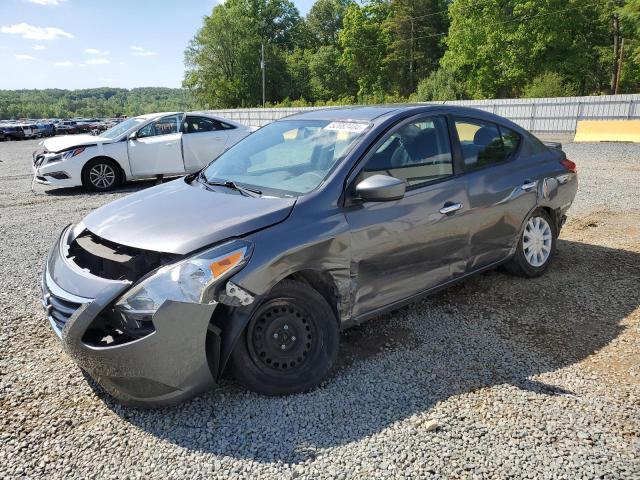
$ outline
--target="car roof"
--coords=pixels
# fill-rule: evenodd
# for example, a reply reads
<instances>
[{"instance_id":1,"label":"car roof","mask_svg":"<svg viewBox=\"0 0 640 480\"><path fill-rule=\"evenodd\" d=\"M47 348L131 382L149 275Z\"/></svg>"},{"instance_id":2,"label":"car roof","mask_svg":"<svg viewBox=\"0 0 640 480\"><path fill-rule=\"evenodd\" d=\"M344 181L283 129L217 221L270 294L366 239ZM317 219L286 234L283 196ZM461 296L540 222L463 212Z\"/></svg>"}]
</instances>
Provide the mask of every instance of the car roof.
<instances>
[{"instance_id":1,"label":"car roof","mask_svg":"<svg viewBox=\"0 0 640 480\"><path fill-rule=\"evenodd\" d=\"M520 130L524 130L512 121L481 109L463 106L451 105L444 103L431 104L425 103L414 103L408 104L375 105L367 106L333 107L323 109L303 111L280 119L280 121L289 119L304 120L349 121L364 121L371 122L381 117L390 118L401 118L408 115L412 111L427 113L432 110L436 110L440 113L473 117L477 119L500 123Z\"/></svg>"},{"instance_id":2,"label":"car roof","mask_svg":"<svg viewBox=\"0 0 640 480\"><path fill-rule=\"evenodd\" d=\"M370 121L381 116L403 108L406 106L394 105L374 105L371 106L330 107L325 109L303 111L284 118L288 119L315 120L351 120Z\"/></svg>"},{"instance_id":3,"label":"car roof","mask_svg":"<svg viewBox=\"0 0 640 480\"><path fill-rule=\"evenodd\" d=\"M131 118L141 118L146 120L161 116L178 114L184 112L155 112L157 113L152 113L140 115L133 117L128 117Z\"/></svg>"}]
</instances>

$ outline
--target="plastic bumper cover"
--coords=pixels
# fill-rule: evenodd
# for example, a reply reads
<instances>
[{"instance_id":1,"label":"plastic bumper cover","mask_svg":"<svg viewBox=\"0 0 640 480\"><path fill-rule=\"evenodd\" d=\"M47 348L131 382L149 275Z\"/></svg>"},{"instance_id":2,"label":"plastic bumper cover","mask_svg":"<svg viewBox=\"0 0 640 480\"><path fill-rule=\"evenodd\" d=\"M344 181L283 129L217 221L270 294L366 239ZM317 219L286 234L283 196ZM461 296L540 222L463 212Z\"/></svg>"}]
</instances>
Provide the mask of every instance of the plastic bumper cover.
<instances>
[{"instance_id":1,"label":"plastic bumper cover","mask_svg":"<svg viewBox=\"0 0 640 480\"><path fill-rule=\"evenodd\" d=\"M85 333L102 311L131 286L128 282L113 281L92 276L74 266L63 254L63 246L71 234L70 229L66 229L50 254L43 275L43 302L53 329L62 342L64 350L111 395L126 404L151 407L174 404L191 397L214 386L214 377L211 372L216 372L219 357L220 331L209 324L217 304L195 304L166 301L153 316L154 332L142 338L111 346L95 346L82 341ZM61 313L66 312L70 315L65 318ZM207 348L211 356L208 361Z\"/></svg>"},{"instance_id":2,"label":"plastic bumper cover","mask_svg":"<svg viewBox=\"0 0 640 480\"><path fill-rule=\"evenodd\" d=\"M81 182L76 180L66 171L62 168L52 169L48 172L43 171L43 167L32 166L33 173L35 182L43 185L47 185L59 187L72 187L81 185ZM55 174L64 173L68 178L56 178L50 175L51 173Z\"/></svg>"}]
</instances>

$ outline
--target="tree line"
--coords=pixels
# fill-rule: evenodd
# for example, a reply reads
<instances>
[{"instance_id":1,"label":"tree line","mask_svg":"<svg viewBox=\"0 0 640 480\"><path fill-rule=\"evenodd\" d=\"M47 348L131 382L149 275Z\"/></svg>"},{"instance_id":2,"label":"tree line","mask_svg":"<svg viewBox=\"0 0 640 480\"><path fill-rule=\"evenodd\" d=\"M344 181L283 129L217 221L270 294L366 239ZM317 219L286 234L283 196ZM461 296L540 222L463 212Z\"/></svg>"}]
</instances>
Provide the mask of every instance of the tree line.
<instances>
[{"instance_id":1,"label":"tree line","mask_svg":"<svg viewBox=\"0 0 640 480\"><path fill-rule=\"evenodd\" d=\"M0 119L33 118L109 117L130 116L160 111L182 111L192 109L195 105L188 92L182 89L147 87L128 90L117 88L103 88L72 90L53 89L35 90L0 90Z\"/></svg>"},{"instance_id":2,"label":"tree line","mask_svg":"<svg viewBox=\"0 0 640 480\"><path fill-rule=\"evenodd\" d=\"M640 88L640 0L362 0L317 0L304 19L290 0L227 0L214 8L185 51L186 70L183 85L200 105L210 108L258 106L262 104L262 52L264 48L266 104L290 106L406 101L585 95L611 93L638 92Z\"/></svg>"}]
</instances>

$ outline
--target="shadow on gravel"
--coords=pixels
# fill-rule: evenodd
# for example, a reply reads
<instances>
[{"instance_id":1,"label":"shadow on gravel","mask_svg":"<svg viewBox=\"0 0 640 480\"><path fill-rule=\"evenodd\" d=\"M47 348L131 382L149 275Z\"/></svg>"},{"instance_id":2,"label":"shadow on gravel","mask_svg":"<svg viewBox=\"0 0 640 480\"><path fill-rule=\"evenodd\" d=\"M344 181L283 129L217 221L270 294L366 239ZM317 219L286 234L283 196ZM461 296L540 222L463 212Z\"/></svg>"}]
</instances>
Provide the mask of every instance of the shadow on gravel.
<instances>
[{"instance_id":1,"label":"shadow on gravel","mask_svg":"<svg viewBox=\"0 0 640 480\"><path fill-rule=\"evenodd\" d=\"M109 195L134 192L156 185L155 180L141 180L143 181L126 182L113 190L105 192L91 192L86 190L81 187L48 188L43 192L46 194L52 196L68 196L92 194L95 195Z\"/></svg>"},{"instance_id":2,"label":"shadow on gravel","mask_svg":"<svg viewBox=\"0 0 640 480\"><path fill-rule=\"evenodd\" d=\"M620 322L640 304L638 270L640 255L632 252L561 240L557 257L551 268L543 277L528 280L512 277L498 271L488 272L446 291L351 330L344 335L339 368L326 384L313 392L281 398L266 397L247 392L230 382L179 407L156 410L139 410L122 407L100 393L107 405L122 418L153 435L186 449L264 462L298 463L317 456L318 450L354 442L400 422L408 433L413 423L429 417L430 411L437 403L450 397L496 385L507 384L543 395L569 395L573 393L532 379L534 375L559 369L579 361L605 346L621 332Z\"/></svg>"}]
</instances>

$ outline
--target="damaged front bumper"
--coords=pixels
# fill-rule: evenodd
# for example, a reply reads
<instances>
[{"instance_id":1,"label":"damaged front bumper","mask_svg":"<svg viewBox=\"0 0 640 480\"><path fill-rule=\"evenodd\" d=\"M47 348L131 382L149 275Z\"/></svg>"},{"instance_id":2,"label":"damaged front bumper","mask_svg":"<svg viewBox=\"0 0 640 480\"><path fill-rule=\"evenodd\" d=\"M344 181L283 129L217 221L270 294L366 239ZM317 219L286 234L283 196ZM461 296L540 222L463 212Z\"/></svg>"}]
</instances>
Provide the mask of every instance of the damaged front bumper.
<instances>
[{"instance_id":1,"label":"damaged front bumper","mask_svg":"<svg viewBox=\"0 0 640 480\"><path fill-rule=\"evenodd\" d=\"M99 328L101 315L131 286L131 282L105 279L92 275L81 269L65 256L64 249L72 228L67 228L49 255L43 274L42 283L43 297L42 302L53 330L61 340L65 351L110 394L124 403L136 406L160 406L178 403L214 386L219 366L220 330L210 323L218 304L200 304L165 301L152 317L153 331L140 338L130 338L107 343L96 341L103 334L108 337L109 332L101 332Z\"/></svg>"}]
</instances>

